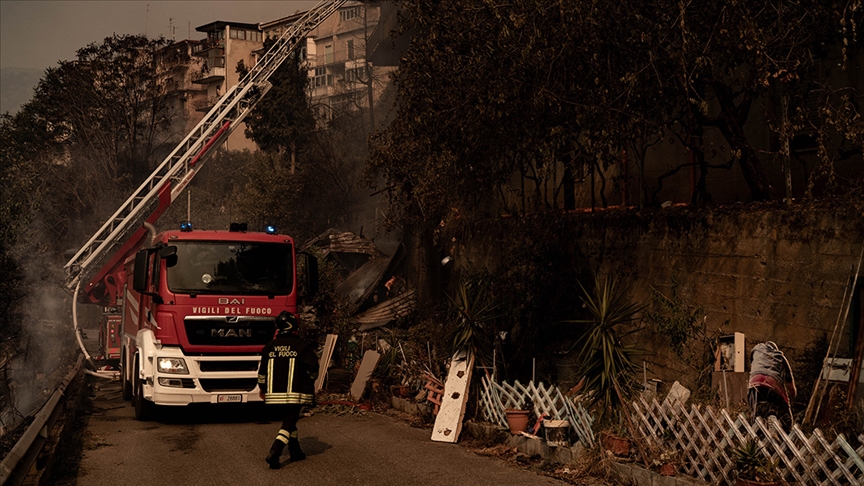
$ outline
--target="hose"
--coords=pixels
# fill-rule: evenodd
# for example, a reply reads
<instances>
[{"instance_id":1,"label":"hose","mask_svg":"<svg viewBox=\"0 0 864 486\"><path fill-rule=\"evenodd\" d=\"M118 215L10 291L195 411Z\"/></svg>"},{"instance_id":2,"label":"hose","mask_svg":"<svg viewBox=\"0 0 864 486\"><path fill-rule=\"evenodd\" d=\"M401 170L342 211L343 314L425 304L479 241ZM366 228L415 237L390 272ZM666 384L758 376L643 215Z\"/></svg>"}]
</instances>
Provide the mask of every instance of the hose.
<instances>
[{"instance_id":1,"label":"hose","mask_svg":"<svg viewBox=\"0 0 864 486\"><path fill-rule=\"evenodd\" d=\"M72 308L73 328L79 347L83 353L87 361L94 370L98 368L83 344L77 318L77 305L81 282L79 280L77 284L73 295Z\"/></svg>"},{"instance_id":2,"label":"hose","mask_svg":"<svg viewBox=\"0 0 864 486\"><path fill-rule=\"evenodd\" d=\"M119 371L113 371L108 374L104 372L97 372L87 369L83 369L84 373L93 376L104 379L112 380L118 377Z\"/></svg>"}]
</instances>

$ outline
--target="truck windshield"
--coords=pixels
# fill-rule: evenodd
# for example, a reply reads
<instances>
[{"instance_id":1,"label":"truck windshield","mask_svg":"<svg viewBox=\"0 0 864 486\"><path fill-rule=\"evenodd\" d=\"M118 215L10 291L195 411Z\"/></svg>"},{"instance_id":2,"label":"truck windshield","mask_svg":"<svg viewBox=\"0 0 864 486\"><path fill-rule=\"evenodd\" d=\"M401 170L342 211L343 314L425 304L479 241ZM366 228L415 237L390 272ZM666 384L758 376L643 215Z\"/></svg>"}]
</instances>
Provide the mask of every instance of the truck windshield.
<instances>
[{"instance_id":1,"label":"truck windshield","mask_svg":"<svg viewBox=\"0 0 864 486\"><path fill-rule=\"evenodd\" d=\"M291 293L293 286L293 257L292 246L287 244L244 242L208 242L177 242L176 260L170 256L167 278L169 290L175 293L206 294L268 295L286 295Z\"/></svg>"}]
</instances>

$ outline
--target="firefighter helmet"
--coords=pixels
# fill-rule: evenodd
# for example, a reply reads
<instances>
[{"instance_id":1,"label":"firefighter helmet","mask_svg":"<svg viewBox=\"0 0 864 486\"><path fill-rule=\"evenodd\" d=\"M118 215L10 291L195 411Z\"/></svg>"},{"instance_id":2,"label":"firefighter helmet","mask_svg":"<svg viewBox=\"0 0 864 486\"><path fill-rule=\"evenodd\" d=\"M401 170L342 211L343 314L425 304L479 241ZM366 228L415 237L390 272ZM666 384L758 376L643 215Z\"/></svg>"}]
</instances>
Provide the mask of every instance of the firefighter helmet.
<instances>
[{"instance_id":1,"label":"firefighter helmet","mask_svg":"<svg viewBox=\"0 0 864 486\"><path fill-rule=\"evenodd\" d=\"M275 319L277 329L280 331L284 331L295 330L297 327L297 320L295 315L287 311L282 311Z\"/></svg>"}]
</instances>

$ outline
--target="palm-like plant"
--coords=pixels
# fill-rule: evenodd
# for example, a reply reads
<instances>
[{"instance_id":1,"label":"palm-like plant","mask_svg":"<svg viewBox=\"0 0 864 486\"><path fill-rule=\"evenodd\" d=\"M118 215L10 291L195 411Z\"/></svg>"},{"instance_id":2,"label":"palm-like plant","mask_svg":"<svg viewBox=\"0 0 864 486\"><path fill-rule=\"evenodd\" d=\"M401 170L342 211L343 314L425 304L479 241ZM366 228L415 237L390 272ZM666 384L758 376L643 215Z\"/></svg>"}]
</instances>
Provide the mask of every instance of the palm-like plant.
<instances>
[{"instance_id":1,"label":"palm-like plant","mask_svg":"<svg viewBox=\"0 0 864 486\"><path fill-rule=\"evenodd\" d=\"M479 355L487 358L490 336L495 332L492 328L493 321L497 318L495 311L499 305L491 298L484 280L471 280L463 278L459 282L455 297L448 296L451 308L456 312L456 324L452 333L452 345L454 354L464 352L466 356Z\"/></svg>"},{"instance_id":2,"label":"palm-like plant","mask_svg":"<svg viewBox=\"0 0 864 486\"><path fill-rule=\"evenodd\" d=\"M763 483L770 483L778 480L777 468L777 464L769 459L757 442L752 439L750 439L731 451L738 477L741 479Z\"/></svg>"},{"instance_id":3,"label":"palm-like plant","mask_svg":"<svg viewBox=\"0 0 864 486\"><path fill-rule=\"evenodd\" d=\"M622 338L640 329L636 329L620 334L615 327L636 320L646 306L629 301L625 290L619 288L616 280L595 275L593 292L589 292L581 283L579 284L583 294L581 298L591 317L587 319L571 320L563 321L588 325L587 329L573 347L579 346L579 372L585 379L584 391L592 397L591 405L604 398L607 406L615 408L622 398L618 389L635 373L636 367L632 357L641 352L636 346L622 343Z\"/></svg>"}]
</instances>

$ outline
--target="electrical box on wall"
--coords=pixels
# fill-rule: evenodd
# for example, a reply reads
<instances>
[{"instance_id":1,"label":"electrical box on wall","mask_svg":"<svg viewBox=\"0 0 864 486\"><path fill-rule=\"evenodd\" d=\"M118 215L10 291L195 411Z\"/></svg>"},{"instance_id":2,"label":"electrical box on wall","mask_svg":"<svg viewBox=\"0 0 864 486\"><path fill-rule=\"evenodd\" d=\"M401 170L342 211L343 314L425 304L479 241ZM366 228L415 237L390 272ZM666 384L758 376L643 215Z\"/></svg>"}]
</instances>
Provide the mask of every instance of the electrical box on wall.
<instances>
[{"instance_id":1,"label":"electrical box on wall","mask_svg":"<svg viewBox=\"0 0 864 486\"><path fill-rule=\"evenodd\" d=\"M736 332L732 335L719 336L717 348L715 351L715 371L722 371L745 372L745 337L744 333Z\"/></svg>"}]
</instances>

